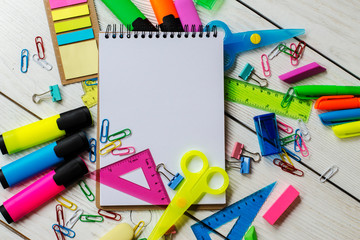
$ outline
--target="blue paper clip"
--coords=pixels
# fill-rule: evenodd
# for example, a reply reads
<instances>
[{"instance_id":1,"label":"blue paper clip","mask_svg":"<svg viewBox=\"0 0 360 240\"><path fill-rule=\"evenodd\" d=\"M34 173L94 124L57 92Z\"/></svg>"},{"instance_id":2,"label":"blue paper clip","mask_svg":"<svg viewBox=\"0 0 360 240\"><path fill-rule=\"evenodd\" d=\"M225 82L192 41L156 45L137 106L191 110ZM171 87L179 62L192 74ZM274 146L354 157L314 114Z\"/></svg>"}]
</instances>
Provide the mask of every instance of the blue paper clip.
<instances>
[{"instance_id":1,"label":"blue paper clip","mask_svg":"<svg viewBox=\"0 0 360 240\"><path fill-rule=\"evenodd\" d=\"M100 142L102 143L106 143L108 141L109 127L109 120L107 119L103 119L101 127L100 138ZM104 124L105 126L105 133L104 130Z\"/></svg>"},{"instance_id":2,"label":"blue paper clip","mask_svg":"<svg viewBox=\"0 0 360 240\"><path fill-rule=\"evenodd\" d=\"M294 139L296 140L294 142L294 151L296 152L300 152L300 150L297 144L298 139ZM295 138L296 138L297 135L303 136L302 135L300 131L300 129L296 129L295 134ZM302 141L299 142L300 147L302 147Z\"/></svg>"},{"instance_id":3,"label":"blue paper clip","mask_svg":"<svg viewBox=\"0 0 360 240\"><path fill-rule=\"evenodd\" d=\"M53 103L54 102L61 101L62 99L59 87L58 85L54 85L49 87L50 90L46 92L39 94L34 94L32 97L33 102L35 103L39 103L42 99L41 98L37 98L48 93L50 93L52 98Z\"/></svg>"},{"instance_id":4,"label":"blue paper clip","mask_svg":"<svg viewBox=\"0 0 360 240\"><path fill-rule=\"evenodd\" d=\"M240 173L243 174L248 174L250 173L251 159L248 157L241 157L240 162Z\"/></svg>"},{"instance_id":5,"label":"blue paper clip","mask_svg":"<svg viewBox=\"0 0 360 240\"><path fill-rule=\"evenodd\" d=\"M97 142L95 138L91 138L89 141L90 149L89 154L89 158L90 162L94 162L92 163L96 162L96 156Z\"/></svg>"},{"instance_id":6,"label":"blue paper clip","mask_svg":"<svg viewBox=\"0 0 360 240\"><path fill-rule=\"evenodd\" d=\"M74 231L70 229L63 226L57 224L53 224L52 227L54 230L60 233L60 232L65 236L69 237L70 238L74 238L76 235ZM58 228L59 229L55 229L56 225Z\"/></svg>"},{"instance_id":7,"label":"blue paper clip","mask_svg":"<svg viewBox=\"0 0 360 240\"><path fill-rule=\"evenodd\" d=\"M23 49L21 52L21 65L20 69L22 73L26 73L28 70L29 55L29 51L27 49Z\"/></svg>"},{"instance_id":8,"label":"blue paper clip","mask_svg":"<svg viewBox=\"0 0 360 240\"><path fill-rule=\"evenodd\" d=\"M89 79L84 81L85 83L85 85L89 86L98 85L97 80L98 82L98 78L91 78L93 79ZM92 83L89 83L90 82Z\"/></svg>"},{"instance_id":9,"label":"blue paper clip","mask_svg":"<svg viewBox=\"0 0 360 240\"><path fill-rule=\"evenodd\" d=\"M264 78L261 77L256 74L253 67L248 63L247 63L239 75L239 77L246 81L250 78L251 79L258 83L260 87L266 87L268 85L268 81ZM256 79L250 76L253 74L257 77L257 79Z\"/></svg>"}]
</instances>

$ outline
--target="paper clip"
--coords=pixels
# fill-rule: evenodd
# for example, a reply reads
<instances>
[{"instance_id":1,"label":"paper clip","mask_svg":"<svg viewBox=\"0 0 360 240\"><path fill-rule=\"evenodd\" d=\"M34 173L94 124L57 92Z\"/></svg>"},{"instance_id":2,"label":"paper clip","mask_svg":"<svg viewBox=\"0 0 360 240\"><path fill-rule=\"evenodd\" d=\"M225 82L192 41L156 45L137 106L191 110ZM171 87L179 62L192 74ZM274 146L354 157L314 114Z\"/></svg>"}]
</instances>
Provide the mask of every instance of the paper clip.
<instances>
[{"instance_id":1,"label":"paper clip","mask_svg":"<svg viewBox=\"0 0 360 240\"><path fill-rule=\"evenodd\" d=\"M92 138L89 141L90 149L89 154L89 158L90 162L94 163L95 161L96 163L96 155L97 143L96 139Z\"/></svg>"},{"instance_id":2,"label":"paper clip","mask_svg":"<svg viewBox=\"0 0 360 240\"><path fill-rule=\"evenodd\" d=\"M290 58L292 67L293 66L297 66L299 62L299 59L294 58L291 54ZM296 49L296 45L295 43L291 43L290 46L290 48L293 52L294 55Z\"/></svg>"},{"instance_id":3,"label":"paper clip","mask_svg":"<svg viewBox=\"0 0 360 240\"><path fill-rule=\"evenodd\" d=\"M53 230L57 238L57 240L65 240L65 236L63 234L61 230L60 232L60 226L58 224L54 224L52 227ZM59 236L60 234L60 238Z\"/></svg>"},{"instance_id":4,"label":"paper clip","mask_svg":"<svg viewBox=\"0 0 360 240\"><path fill-rule=\"evenodd\" d=\"M98 78L91 78L93 79L89 79L84 81L85 85L90 86L98 85Z\"/></svg>"},{"instance_id":5,"label":"paper clip","mask_svg":"<svg viewBox=\"0 0 360 240\"><path fill-rule=\"evenodd\" d=\"M285 45L285 43L283 42L279 44L271 50L269 54L267 54L269 60L271 60L280 54L279 45L281 44Z\"/></svg>"},{"instance_id":6,"label":"paper clip","mask_svg":"<svg viewBox=\"0 0 360 240\"><path fill-rule=\"evenodd\" d=\"M111 211L108 211L100 209L99 208L98 213L99 215L109 219L111 219L116 221L120 221L122 219L121 215Z\"/></svg>"},{"instance_id":7,"label":"paper clip","mask_svg":"<svg viewBox=\"0 0 360 240\"><path fill-rule=\"evenodd\" d=\"M339 169L339 167L338 167L334 165L332 166L326 171L321 175L319 179L321 183L323 183L332 177Z\"/></svg>"},{"instance_id":8,"label":"paper clip","mask_svg":"<svg viewBox=\"0 0 360 240\"><path fill-rule=\"evenodd\" d=\"M287 108L291 103L291 102L293 99L295 92L293 87L290 87L286 93L281 103L281 107L283 108Z\"/></svg>"},{"instance_id":9,"label":"paper clip","mask_svg":"<svg viewBox=\"0 0 360 240\"><path fill-rule=\"evenodd\" d=\"M297 142L299 142L300 147L302 146L302 142L298 140L300 139L296 137L295 138L294 147L294 151L296 152L300 152L300 148L298 148ZM296 129L295 134L302 136L301 135L300 129Z\"/></svg>"},{"instance_id":10,"label":"paper clip","mask_svg":"<svg viewBox=\"0 0 360 240\"><path fill-rule=\"evenodd\" d=\"M304 176L304 172L303 171L298 169L291 165L277 158L276 157L273 161L273 164L279 167L284 171L294 175L296 176L300 176L300 177Z\"/></svg>"},{"instance_id":11,"label":"paper clip","mask_svg":"<svg viewBox=\"0 0 360 240\"><path fill-rule=\"evenodd\" d=\"M40 59L38 55L36 54L35 53L32 57L35 62L40 65L40 66L48 71L52 70L53 66L49 63L43 59Z\"/></svg>"},{"instance_id":12,"label":"paper clip","mask_svg":"<svg viewBox=\"0 0 360 240\"><path fill-rule=\"evenodd\" d=\"M74 212L74 213L69 219L66 223L65 226L66 227L70 229L74 228L73 227L79 219L80 217L80 215L82 215L84 211L83 209L79 209Z\"/></svg>"},{"instance_id":13,"label":"paper clip","mask_svg":"<svg viewBox=\"0 0 360 240\"><path fill-rule=\"evenodd\" d=\"M63 210L63 206L61 204L57 204L56 207L56 213L57 223L60 225L64 226L65 224L65 222Z\"/></svg>"},{"instance_id":14,"label":"paper clip","mask_svg":"<svg viewBox=\"0 0 360 240\"><path fill-rule=\"evenodd\" d=\"M280 143L282 147L283 146L293 142L296 141L296 136L298 135L294 134L292 134L290 135L280 139Z\"/></svg>"},{"instance_id":15,"label":"paper clip","mask_svg":"<svg viewBox=\"0 0 360 240\"><path fill-rule=\"evenodd\" d=\"M70 238L74 238L76 235L74 231L63 226L57 224L53 224L52 227L54 230L54 231L62 233L63 235L68 237ZM53 227L58 226L59 229L57 230Z\"/></svg>"},{"instance_id":16,"label":"paper clip","mask_svg":"<svg viewBox=\"0 0 360 240\"><path fill-rule=\"evenodd\" d=\"M28 71L28 67L29 63L28 64L29 58L29 51L27 49L23 49L21 52L21 65L20 69L22 73L26 73Z\"/></svg>"},{"instance_id":17,"label":"paper clip","mask_svg":"<svg viewBox=\"0 0 360 240\"><path fill-rule=\"evenodd\" d=\"M293 128L290 126L278 120L277 121L277 125L279 129L289 134L291 134L293 132Z\"/></svg>"},{"instance_id":18,"label":"paper clip","mask_svg":"<svg viewBox=\"0 0 360 240\"><path fill-rule=\"evenodd\" d=\"M86 215L82 214L81 216L80 214L80 221L85 222L103 222L104 220L104 218L102 216L98 215Z\"/></svg>"},{"instance_id":19,"label":"paper clip","mask_svg":"<svg viewBox=\"0 0 360 240\"><path fill-rule=\"evenodd\" d=\"M100 155L105 155L112 151L113 150L121 146L121 141L119 140L115 140L117 141L111 142L109 143L99 150ZM118 142L118 145L115 144Z\"/></svg>"},{"instance_id":20,"label":"paper clip","mask_svg":"<svg viewBox=\"0 0 360 240\"><path fill-rule=\"evenodd\" d=\"M109 120L107 119L103 119L101 127L100 136L100 142L102 143L106 143L108 141L109 127ZM105 131L104 129L105 126Z\"/></svg>"},{"instance_id":21,"label":"paper clip","mask_svg":"<svg viewBox=\"0 0 360 240\"><path fill-rule=\"evenodd\" d=\"M300 152L303 157L307 157L309 154L309 152L303 139L301 135L297 135L297 138L301 138L300 139L302 143L301 147L298 140L297 142L296 140L296 142L300 150Z\"/></svg>"},{"instance_id":22,"label":"paper clip","mask_svg":"<svg viewBox=\"0 0 360 240\"><path fill-rule=\"evenodd\" d=\"M59 196L55 198L57 202L58 202L63 206L66 208L71 209L69 210L75 211L77 209L77 205L72 202L61 196Z\"/></svg>"},{"instance_id":23,"label":"paper clip","mask_svg":"<svg viewBox=\"0 0 360 240\"><path fill-rule=\"evenodd\" d=\"M301 160L301 158L299 156L292 152L288 149L285 147L282 148L285 150L289 157L293 158L294 160L300 162Z\"/></svg>"},{"instance_id":24,"label":"paper clip","mask_svg":"<svg viewBox=\"0 0 360 240\"><path fill-rule=\"evenodd\" d=\"M36 45L37 51L39 58L40 59L44 59L45 57L45 51L43 41L41 37L39 36L38 35L35 39L35 43Z\"/></svg>"},{"instance_id":25,"label":"paper clip","mask_svg":"<svg viewBox=\"0 0 360 240\"><path fill-rule=\"evenodd\" d=\"M302 138L306 141L309 141L311 138L310 133L307 127L303 121L302 119L298 119L297 122L298 122L298 126L300 130Z\"/></svg>"},{"instance_id":26,"label":"paper clip","mask_svg":"<svg viewBox=\"0 0 360 240\"><path fill-rule=\"evenodd\" d=\"M262 54L261 57L261 63L263 71L263 73L265 77L269 77L271 76L271 72L269 62L268 56L266 54Z\"/></svg>"},{"instance_id":27,"label":"paper clip","mask_svg":"<svg viewBox=\"0 0 360 240\"><path fill-rule=\"evenodd\" d=\"M86 181L80 180L81 181L77 184L81 187L80 188L88 200L92 202L93 201L95 200L95 196L94 195L85 182Z\"/></svg>"},{"instance_id":28,"label":"paper clip","mask_svg":"<svg viewBox=\"0 0 360 240\"><path fill-rule=\"evenodd\" d=\"M292 53L292 57L296 59L297 59L301 56L302 56L303 53L305 49L306 45L307 44L303 41L300 41L296 47L295 51Z\"/></svg>"},{"instance_id":29,"label":"paper clip","mask_svg":"<svg viewBox=\"0 0 360 240\"><path fill-rule=\"evenodd\" d=\"M135 240L141 233L141 231L144 227L145 226L145 222L144 221L140 221L134 228L134 230L133 228L135 234L134 235Z\"/></svg>"},{"instance_id":30,"label":"paper clip","mask_svg":"<svg viewBox=\"0 0 360 240\"><path fill-rule=\"evenodd\" d=\"M57 84L49 87L50 90L46 92L39 94L33 94L32 99L32 100L34 103L38 103L44 99L40 98L40 96L42 96L46 94L50 93L53 102L61 101L62 99L59 87Z\"/></svg>"},{"instance_id":31,"label":"paper clip","mask_svg":"<svg viewBox=\"0 0 360 240\"><path fill-rule=\"evenodd\" d=\"M282 52L290 56L293 56L293 51L288 47L284 44L279 44L278 48L280 52Z\"/></svg>"},{"instance_id":32,"label":"paper clip","mask_svg":"<svg viewBox=\"0 0 360 240\"><path fill-rule=\"evenodd\" d=\"M161 174L169 181L168 185L171 189L175 190L177 188L184 178L183 176L178 173L175 175L166 168L164 163L161 163L156 166L156 171L160 174ZM163 171L160 171L160 169L162 166L163 168L166 172L172 176L171 180Z\"/></svg>"},{"instance_id":33,"label":"paper clip","mask_svg":"<svg viewBox=\"0 0 360 240\"><path fill-rule=\"evenodd\" d=\"M129 155L135 153L135 148L131 146L129 147L115 148L115 149L111 151L112 155L116 155L120 156Z\"/></svg>"},{"instance_id":34,"label":"paper clip","mask_svg":"<svg viewBox=\"0 0 360 240\"><path fill-rule=\"evenodd\" d=\"M131 130L127 128L125 129L124 129L108 136L108 141L112 142L118 140L119 140L125 137L130 135L131 134Z\"/></svg>"},{"instance_id":35,"label":"paper clip","mask_svg":"<svg viewBox=\"0 0 360 240\"><path fill-rule=\"evenodd\" d=\"M288 162L293 166L294 166L294 165L291 160L284 148L282 148L282 153L279 154L280 158L281 156L282 161L286 162L284 156L285 156Z\"/></svg>"}]
</instances>

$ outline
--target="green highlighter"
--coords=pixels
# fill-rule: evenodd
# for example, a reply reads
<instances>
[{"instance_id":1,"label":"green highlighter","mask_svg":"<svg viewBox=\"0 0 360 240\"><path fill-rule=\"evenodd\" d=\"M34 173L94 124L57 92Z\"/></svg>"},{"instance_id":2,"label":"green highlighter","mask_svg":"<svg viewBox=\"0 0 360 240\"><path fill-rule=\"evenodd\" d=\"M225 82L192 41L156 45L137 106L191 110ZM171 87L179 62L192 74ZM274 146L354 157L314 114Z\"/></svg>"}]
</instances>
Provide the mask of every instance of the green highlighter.
<instances>
[{"instance_id":1,"label":"green highlighter","mask_svg":"<svg viewBox=\"0 0 360 240\"><path fill-rule=\"evenodd\" d=\"M133 31L156 31L156 29L152 24L135 5L131 0L102 0L102 1L112 12L122 23L128 30Z\"/></svg>"},{"instance_id":2,"label":"green highlighter","mask_svg":"<svg viewBox=\"0 0 360 240\"><path fill-rule=\"evenodd\" d=\"M285 108L289 106L294 96L295 96L300 99L316 99L323 96L342 95L360 95L360 86L347 86L325 85L306 85L304 86L298 86L289 88L281 103L281 107Z\"/></svg>"}]
</instances>

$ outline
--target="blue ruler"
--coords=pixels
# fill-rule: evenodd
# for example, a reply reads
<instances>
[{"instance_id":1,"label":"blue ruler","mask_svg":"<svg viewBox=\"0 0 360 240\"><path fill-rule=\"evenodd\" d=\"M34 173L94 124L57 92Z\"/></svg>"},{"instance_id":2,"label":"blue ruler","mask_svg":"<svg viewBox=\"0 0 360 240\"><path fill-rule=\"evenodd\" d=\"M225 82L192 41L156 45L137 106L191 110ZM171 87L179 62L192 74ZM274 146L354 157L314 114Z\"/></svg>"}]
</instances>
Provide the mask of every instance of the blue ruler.
<instances>
[{"instance_id":1,"label":"blue ruler","mask_svg":"<svg viewBox=\"0 0 360 240\"><path fill-rule=\"evenodd\" d=\"M272 191L276 183L275 182L248 196L225 208L202 220L203 224L199 222L191 226L192 229L195 235L198 240L211 240L209 234L211 233L211 229L207 228L204 224L208 226L213 229L215 229L231 221L236 218L238 218L236 222L227 237L230 240L237 240L242 239L248 229L251 225L254 219L262 206Z\"/></svg>"}]
</instances>

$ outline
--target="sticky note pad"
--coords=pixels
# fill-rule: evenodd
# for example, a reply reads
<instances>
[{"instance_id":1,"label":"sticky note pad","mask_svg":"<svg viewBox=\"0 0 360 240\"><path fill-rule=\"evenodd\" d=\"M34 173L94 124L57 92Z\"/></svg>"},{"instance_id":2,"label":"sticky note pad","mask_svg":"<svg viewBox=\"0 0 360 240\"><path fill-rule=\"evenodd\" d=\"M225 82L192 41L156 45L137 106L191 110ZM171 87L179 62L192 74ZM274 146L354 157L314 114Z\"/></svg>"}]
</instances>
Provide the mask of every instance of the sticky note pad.
<instances>
[{"instance_id":1,"label":"sticky note pad","mask_svg":"<svg viewBox=\"0 0 360 240\"><path fill-rule=\"evenodd\" d=\"M89 27L91 27L91 20L89 16L85 16L87 17L82 17L78 18L54 23L55 31L57 33L59 33L74 30Z\"/></svg>"},{"instance_id":2,"label":"sticky note pad","mask_svg":"<svg viewBox=\"0 0 360 240\"><path fill-rule=\"evenodd\" d=\"M82 4L84 5L78 5L70 7L57 9L52 11L52 13L53 21L57 21L59 20L71 18L81 16L88 15L89 13L89 8L87 4Z\"/></svg>"},{"instance_id":3,"label":"sticky note pad","mask_svg":"<svg viewBox=\"0 0 360 240\"><path fill-rule=\"evenodd\" d=\"M51 9L54 9L62 7L74 5L76 4L83 3L87 2L87 0L49 0L49 2Z\"/></svg>"},{"instance_id":4,"label":"sticky note pad","mask_svg":"<svg viewBox=\"0 0 360 240\"><path fill-rule=\"evenodd\" d=\"M290 185L275 202L268 210L263 216L264 219L268 221L272 226L277 220L285 211L297 197L298 197L299 193L292 185Z\"/></svg>"},{"instance_id":5,"label":"sticky note pad","mask_svg":"<svg viewBox=\"0 0 360 240\"><path fill-rule=\"evenodd\" d=\"M68 33L57 35L57 39L58 43L59 46L76 42L92 39L94 38L94 34L93 29L89 28L90 29L86 29Z\"/></svg>"},{"instance_id":6,"label":"sticky note pad","mask_svg":"<svg viewBox=\"0 0 360 240\"><path fill-rule=\"evenodd\" d=\"M59 48L61 58L65 76L66 80L70 79L90 75L98 73L98 49L97 44L95 39L93 40L87 41L61 46Z\"/></svg>"}]
</instances>

